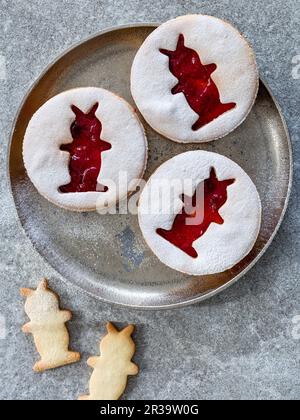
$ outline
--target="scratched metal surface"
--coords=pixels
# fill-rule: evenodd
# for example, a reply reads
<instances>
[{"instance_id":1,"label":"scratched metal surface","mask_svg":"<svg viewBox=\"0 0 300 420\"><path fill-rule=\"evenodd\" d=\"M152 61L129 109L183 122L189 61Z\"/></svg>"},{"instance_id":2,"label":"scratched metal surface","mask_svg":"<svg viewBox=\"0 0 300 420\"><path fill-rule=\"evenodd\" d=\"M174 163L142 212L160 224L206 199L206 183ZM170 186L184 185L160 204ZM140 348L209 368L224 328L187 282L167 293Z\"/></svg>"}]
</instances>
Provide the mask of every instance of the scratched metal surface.
<instances>
[{"instance_id":1,"label":"scratched metal surface","mask_svg":"<svg viewBox=\"0 0 300 420\"><path fill-rule=\"evenodd\" d=\"M255 182L261 196L263 207L262 228L255 248L245 260L228 272L213 276L199 277L189 277L173 271L162 265L146 246L139 229L136 216L126 215L113 215L101 216L97 213L83 214L70 213L53 206L39 195L27 177L23 165L21 151L23 134L29 120L36 109L50 97L67 89L82 86L100 86L116 92L133 104L129 87L129 77L132 60L139 46L152 29L151 24L116 29L99 35L81 44L67 53L48 69L29 94L19 113L11 141L9 168L13 197L22 226L38 251L67 281L91 294L108 302L145 309L172 308L197 302L216 294L236 281L252 267L270 244L282 220L286 207L290 189L292 159L289 139L281 114L267 88L261 83L257 102L247 121L237 130L223 140L203 145L180 145L162 138L145 123L149 144L149 161L146 178L162 163L173 156L186 150L201 149L217 152L229 157L242 166Z\"/></svg>"}]
</instances>

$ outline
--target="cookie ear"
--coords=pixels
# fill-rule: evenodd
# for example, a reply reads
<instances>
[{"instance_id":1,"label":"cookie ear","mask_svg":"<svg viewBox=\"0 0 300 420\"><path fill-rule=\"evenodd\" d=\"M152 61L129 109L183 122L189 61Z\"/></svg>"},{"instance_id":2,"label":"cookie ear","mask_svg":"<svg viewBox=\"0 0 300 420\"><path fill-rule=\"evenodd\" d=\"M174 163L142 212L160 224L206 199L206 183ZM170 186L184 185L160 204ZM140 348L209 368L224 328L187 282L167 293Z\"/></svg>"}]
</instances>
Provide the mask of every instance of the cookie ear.
<instances>
[{"instance_id":1,"label":"cookie ear","mask_svg":"<svg viewBox=\"0 0 300 420\"><path fill-rule=\"evenodd\" d=\"M123 329L121 333L124 335L128 336L129 337L131 336L134 331L134 328L136 328L132 325L127 326L125 329Z\"/></svg>"},{"instance_id":2,"label":"cookie ear","mask_svg":"<svg viewBox=\"0 0 300 420\"><path fill-rule=\"evenodd\" d=\"M30 297L34 292L34 290L27 288L21 288L20 291L21 296L26 297Z\"/></svg>"},{"instance_id":3,"label":"cookie ear","mask_svg":"<svg viewBox=\"0 0 300 420\"><path fill-rule=\"evenodd\" d=\"M38 286L38 290L47 290L48 286L48 284L47 279L43 279Z\"/></svg>"},{"instance_id":4,"label":"cookie ear","mask_svg":"<svg viewBox=\"0 0 300 420\"><path fill-rule=\"evenodd\" d=\"M109 322L106 327L107 328L107 332L111 334L115 334L119 332L118 331L114 325L110 322Z\"/></svg>"}]
</instances>

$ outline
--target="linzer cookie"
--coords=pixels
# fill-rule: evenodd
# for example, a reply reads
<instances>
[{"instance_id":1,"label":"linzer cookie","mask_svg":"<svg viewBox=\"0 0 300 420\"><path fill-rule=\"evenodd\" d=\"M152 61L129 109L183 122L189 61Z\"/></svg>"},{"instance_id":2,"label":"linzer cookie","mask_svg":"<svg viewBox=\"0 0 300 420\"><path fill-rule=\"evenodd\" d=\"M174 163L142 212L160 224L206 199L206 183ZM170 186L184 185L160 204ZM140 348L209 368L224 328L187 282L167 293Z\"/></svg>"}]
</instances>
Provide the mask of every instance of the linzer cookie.
<instances>
[{"instance_id":1,"label":"linzer cookie","mask_svg":"<svg viewBox=\"0 0 300 420\"><path fill-rule=\"evenodd\" d=\"M144 130L134 110L122 99L109 91L99 88L81 88L64 92L46 102L35 114L30 122L25 135L23 149L24 161L29 177L39 192L50 201L57 205L70 210L81 211L89 211L111 206L126 197L129 191L128 186L134 190L144 173L147 160L147 142Z\"/></svg>"},{"instance_id":2,"label":"linzer cookie","mask_svg":"<svg viewBox=\"0 0 300 420\"><path fill-rule=\"evenodd\" d=\"M134 60L131 77L131 88L133 97L140 111L148 123L159 133L175 141L184 143L195 142L200 143L222 138L240 125L247 117L256 99L259 83L259 76L254 51L244 37L230 24L215 17L200 15L188 15L164 23L149 36L139 50Z\"/></svg>"},{"instance_id":3,"label":"linzer cookie","mask_svg":"<svg viewBox=\"0 0 300 420\"><path fill-rule=\"evenodd\" d=\"M232 268L250 253L257 239L260 230L261 220L261 201L255 185L242 168L228 158L214 153L202 151L192 151L177 156L162 165L152 176L142 193L139 204L139 221L141 229L146 241L151 249L164 264L178 271L192 275L207 275L220 273Z\"/></svg>"}]
</instances>

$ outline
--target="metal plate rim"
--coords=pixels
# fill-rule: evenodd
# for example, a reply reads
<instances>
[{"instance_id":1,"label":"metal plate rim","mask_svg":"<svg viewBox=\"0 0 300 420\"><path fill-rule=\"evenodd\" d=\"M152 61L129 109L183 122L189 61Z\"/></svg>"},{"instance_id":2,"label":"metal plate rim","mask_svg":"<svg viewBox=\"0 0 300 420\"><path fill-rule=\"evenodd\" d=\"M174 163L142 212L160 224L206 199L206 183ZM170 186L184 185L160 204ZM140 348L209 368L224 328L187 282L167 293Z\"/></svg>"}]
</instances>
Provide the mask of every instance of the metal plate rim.
<instances>
[{"instance_id":1,"label":"metal plate rim","mask_svg":"<svg viewBox=\"0 0 300 420\"><path fill-rule=\"evenodd\" d=\"M6 157L6 173L8 181L9 193L13 202L17 217L18 223L25 235L30 241L34 249L49 266L60 275L64 283L73 287L107 304L113 304L119 307L138 310L146 310L153 311L177 309L200 303L215 296L224 291L238 281L252 269L268 250L279 230L286 214L292 190L294 169L293 150L291 139L285 117L281 108L277 100L268 85L261 76L260 79L273 101L278 111L286 136L289 159L289 179L285 201L278 223L267 243L254 260L237 276L223 285L209 292L204 295L173 304L169 304L153 306L149 305L136 305L117 302L113 302L83 289L79 286L74 284L67 279L56 270L39 251L28 235L20 219L15 203L10 172L10 159L12 142L19 116L24 105L34 89L53 66L66 55L84 44L98 37L108 33L124 29L130 29L146 27L156 27L161 23L149 22L134 23L109 27L90 36L74 44L60 54L49 64L35 81L30 86L26 94L18 107L13 123L9 138Z\"/></svg>"}]
</instances>

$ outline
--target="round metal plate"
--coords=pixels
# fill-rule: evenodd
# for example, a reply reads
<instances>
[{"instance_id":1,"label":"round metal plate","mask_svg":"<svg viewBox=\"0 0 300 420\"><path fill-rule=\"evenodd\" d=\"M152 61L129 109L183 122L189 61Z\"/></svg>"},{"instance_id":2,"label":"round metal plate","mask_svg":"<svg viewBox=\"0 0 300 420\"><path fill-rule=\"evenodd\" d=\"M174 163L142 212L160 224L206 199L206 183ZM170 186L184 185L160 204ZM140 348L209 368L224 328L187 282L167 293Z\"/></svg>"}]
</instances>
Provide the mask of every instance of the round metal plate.
<instances>
[{"instance_id":1,"label":"round metal plate","mask_svg":"<svg viewBox=\"0 0 300 420\"><path fill-rule=\"evenodd\" d=\"M149 144L149 161L146 178L165 161L177 154L189 150L202 149L220 153L234 160L251 176L259 191L263 206L262 228L256 246L248 257L230 271L215 276L195 277L185 276L162 265L146 246L139 229L137 217L133 215L100 215L96 213L78 214L65 211L52 205L39 195L27 177L22 158L22 143L25 130L32 115L50 97L70 88L86 86L99 86L113 91L133 103L130 92L130 71L132 61L139 47L156 25L145 24L114 28L103 32L69 50L47 69L30 91L19 111L12 134L8 162L13 197L22 226L37 250L68 282L107 302L143 309L158 309L179 307L201 301L223 290L241 277L258 261L273 239L281 223L287 206L292 180L292 154L288 132L279 108L267 87L261 82L258 98L251 115L243 125L225 139L202 145L181 145L162 138L145 123Z\"/></svg>"}]
</instances>

